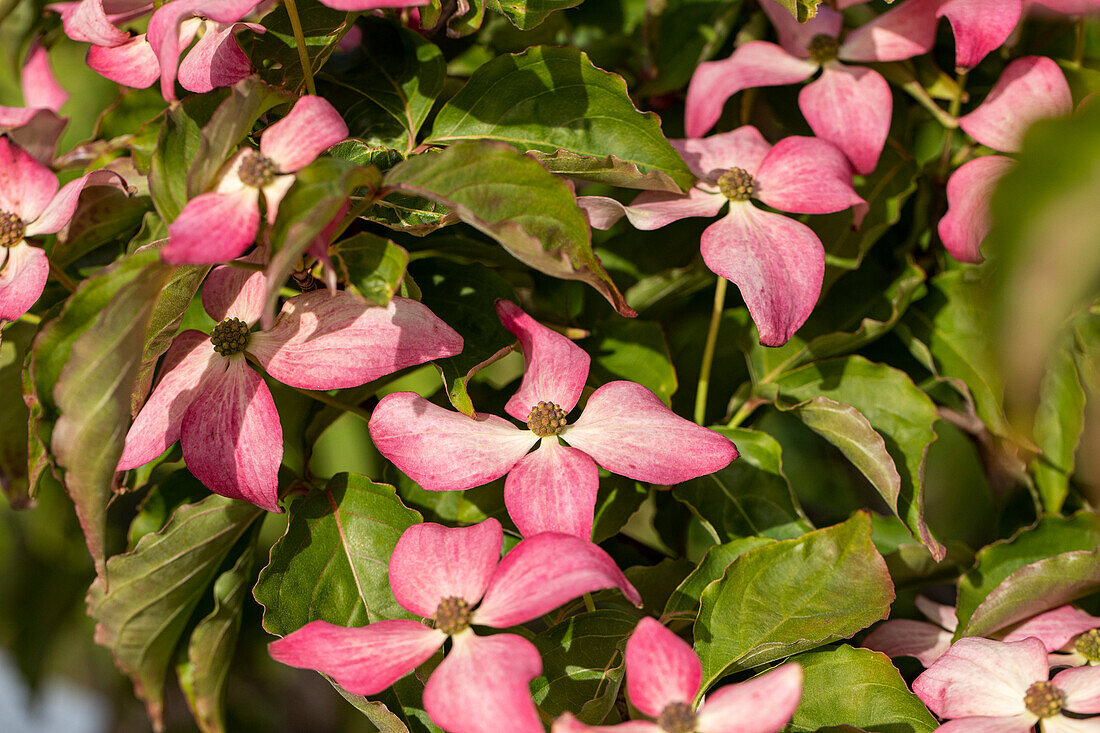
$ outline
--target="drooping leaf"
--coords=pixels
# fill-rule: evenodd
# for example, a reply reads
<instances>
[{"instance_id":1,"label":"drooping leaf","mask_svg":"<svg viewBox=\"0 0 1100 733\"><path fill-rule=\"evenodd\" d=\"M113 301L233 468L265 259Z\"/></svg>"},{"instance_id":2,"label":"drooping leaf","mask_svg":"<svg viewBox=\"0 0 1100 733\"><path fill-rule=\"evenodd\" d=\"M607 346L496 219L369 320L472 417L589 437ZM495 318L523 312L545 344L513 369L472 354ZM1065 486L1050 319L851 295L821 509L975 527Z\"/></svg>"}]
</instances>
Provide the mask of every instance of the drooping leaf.
<instances>
[{"instance_id":1,"label":"drooping leaf","mask_svg":"<svg viewBox=\"0 0 1100 733\"><path fill-rule=\"evenodd\" d=\"M142 699L155 726L161 726L165 675L181 636L196 605L206 592L230 550L264 512L246 502L213 495L200 502L179 508L161 532L142 537L133 551L109 558L105 574L96 579L88 593L88 614L97 621L96 641L111 651L119 667L133 679L136 694Z\"/></svg>"},{"instance_id":2,"label":"drooping leaf","mask_svg":"<svg viewBox=\"0 0 1100 733\"><path fill-rule=\"evenodd\" d=\"M930 733L939 726L925 706L910 690L889 657L881 653L842 644L836 648L809 652L794 657L791 661L799 663L803 670L802 698L791 722L792 731L816 731L823 726L844 722L875 733Z\"/></svg>"},{"instance_id":3,"label":"drooping leaf","mask_svg":"<svg viewBox=\"0 0 1100 733\"><path fill-rule=\"evenodd\" d=\"M782 396L792 400L803 401L821 396L856 409L881 436L901 478L901 489L898 499L898 512L915 537L928 547L934 558L941 559L946 551L924 523L922 500L922 467L927 449L937 437L932 425L939 419L934 403L905 373L883 364L875 364L858 355L810 364L783 375L776 382ZM882 400L882 394L890 394L889 400Z\"/></svg>"},{"instance_id":4,"label":"drooping leaf","mask_svg":"<svg viewBox=\"0 0 1100 733\"><path fill-rule=\"evenodd\" d=\"M572 712L583 721L594 725L602 722L614 704L624 677L625 668L624 647L637 622L637 617L620 610L603 609L574 616L547 629L532 640L542 655L543 674L532 682L532 697L543 712L554 718L566 711Z\"/></svg>"},{"instance_id":5,"label":"drooping leaf","mask_svg":"<svg viewBox=\"0 0 1100 733\"><path fill-rule=\"evenodd\" d=\"M746 552L732 561L721 579L708 585L701 596L699 615L694 625L695 649L703 665L703 692L724 674L744 670L847 637L887 616L895 593L885 563L871 542L871 518L861 511L842 524L809 533L799 538L768 544Z\"/></svg>"},{"instance_id":6,"label":"drooping leaf","mask_svg":"<svg viewBox=\"0 0 1100 733\"><path fill-rule=\"evenodd\" d=\"M358 626L384 618L411 617L396 603L389 585L388 565L394 546L405 529L421 520L420 514L402 504L393 487L352 474L337 474L327 485L293 506L287 532L272 548L270 563L262 570L254 592L255 599L264 607L263 626L270 633L283 636L317 619L344 626Z\"/></svg>"},{"instance_id":7,"label":"drooping leaf","mask_svg":"<svg viewBox=\"0 0 1100 733\"><path fill-rule=\"evenodd\" d=\"M599 383L620 379L636 382L650 389L667 404L671 404L671 398L678 386L675 370L662 329L657 322L615 319L601 323L586 342L592 354L592 375Z\"/></svg>"},{"instance_id":8,"label":"drooping leaf","mask_svg":"<svg viewBox=\"0 0 1100 733\"><path fill-rule=\"evenodd\" d=\"M286 6L281 4L262 18L265 32L252 34L250 43L242 43L252 62L253 68L259 69L264 80L273 85L299 91L304 88L304 76L291 21ZM313 75L317 74L336 48L339 41L351 26L348 13L330 8L315 0L297 0L295 6L301 23L305 45Z\"/></svg>"},{"instance_id":9,"label":"drooping leaf","mask_svg":"<svg viewBox=\"0 0 1100 733\"><path fill-rule=\"evenodd\" d=\"M187 96L180 104L172 106L166 115L150 165L149 185L151 198L162 219L167 222L174 221L190 197L187 173L202 144L202 129L211 119L219 104L229 96L229 89L222 88L206 94Z\"/></svg>"},{"instance_id":10,"label":"drooping leaf","mask_svg":"<svg viewBox=\"0 0 1100 733\"><path fill-rule=\"evenodd\" d=\"M745 537L759 536L790 540L813 528L799 508L782 469L781 447L773 438L761 432L742 428L728 429L715 428L718 432L732 440L740 453L740 457L718 472L679 484L673 490L673 496L690 508L718 544Z\"/></svg>"},{"instance_id":11,"label":"drooping leaf","mask_svg":"<svg viewBox=\"0 0 1100 733\"><path fill-rule=\"evenodd\" d=\"M478 68L464 87L440 110L427 142L444 144L472 140L498 140L534 154L553 172L626 187L676 191L685 190L694 183L694 176L661 131L659 118L654 113L641 113L634 107L622 77L593 67L586 54L576 49L538 46L519 54L499 56Z\"/></svg>"},{"instance_id":12,"label":"drooping leaf","mask_svg":"<svg viewBox=\"0 0 1100 733\"><path fill-rule=\"evenodd\" d=\"M710 547L698 565L673 592L664 609L663 616L694 616L698 609L700 596L709 584L723 577L726 569L736 558L753 549L774 542L772 539L760 537L746 537Z\"/></svg>"},{"instance_id":13,"label":"drooping leaf","mask_svg":"<svg viewBox=\"0 0 1100 733\"><path fill-rule=\"evenodd\" d=\"M587 220L577 205L570 185L546 171L544 167L506 144L491 142L460 142L441 152L413 156L385 173L383 194L393 191L415 194L446 205L462 220L495 239L516 258L535 269L555 277L586 282L594 287L623 315L634 315L592 250Z\"/></svg>"}]
</instances>

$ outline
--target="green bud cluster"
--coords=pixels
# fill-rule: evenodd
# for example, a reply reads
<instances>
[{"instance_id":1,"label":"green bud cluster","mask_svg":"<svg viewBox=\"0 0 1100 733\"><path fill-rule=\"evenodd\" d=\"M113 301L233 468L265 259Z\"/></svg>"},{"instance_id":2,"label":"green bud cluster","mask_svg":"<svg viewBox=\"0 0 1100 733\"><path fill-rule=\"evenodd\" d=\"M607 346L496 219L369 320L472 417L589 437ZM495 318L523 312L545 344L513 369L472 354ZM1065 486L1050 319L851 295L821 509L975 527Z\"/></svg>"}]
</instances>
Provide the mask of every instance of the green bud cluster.
<instances>
[{"instance_id":1,"label":"green bud cluster","mask_svg":"<svg viewBox=\"0 0 1100 733\"><path fill-rule=\"evenodd\" d=\"M823 64L836 58L838 53L839 45L837 38L824 34L818 34L811 39L807 49L811 60L819 64Z\"/></svg>"},{"instance_id":2,"label":"green bud cluster","mask_svg":"<svg viewBox=\"0 0 1100 733\"><path fill-rule=\"evenodd\" d=\"M262 188L271 184L274 180L277 170L276 162L256 151L250 151L243 159L238 170L238 176L245 185L257 188Z\"/></svg>"},{"instance_id":3,"label":"green bud cluster","mask_svg":"<svg viewBox=\"0 0 1100 733\"><path fill-rule=\"evenodd\" d=\"M756 186L753 176L743 169L734 167L730 169L719 177L717 182L719 189L723 196L732 201L747 201L755 194Z\"/></svg>"},{"instance_id":4,"label":"green bud cluster","mask_svg":"<svg viewBox=\"0 0 1100 733\"><path fill-rule=\"evenodd\" d=\"M696 727L697 717L690 705L682 702L674 702L666 706L661 712L657 720L657 725L667 733L693 733Z\"/></svg>"},{"instance_id":5,"label":"green bud cluster","mask_svg":"<svg viewBox=\"0 0 1100 733\"><path fill-rule=\"evenodd\" d=\"M559 435L567 424L565 413L559 406L551 402L540 401L530 412L527 419L528 428L541 438Z\"/></svg>"},{"instance_id":6,"label":"green bud cluster","mask_svg":"<svg viewBox=\"0 0 1100 733\"><path fill-rule=\"evenodd\" d=\"M1092 663L1100 662L1100 629L1093 629L1079 636L1076 640L1074 646L1075 650Z\"/></svg>"},{"instance_id":7,"label":"green bud cluster","mask_svg":"<svg viewBox=\"0 0 1100 733\"><path fill-rule=\"evenodd\" d=\"M243 352L249 342L249 326L242 320L235 318L227 318L213 328L210 339L214 347L215 352L223 356L229 356Z\"/></svg>"},{"instance_id":8,"label":"green bud cluster","mask_svg":"<svg viewBox=\"0 0 1100 733\"><path fill-rule=\"evenodd\" d=\"M1061 712L1065 699L1064 693L1057 688L1049 681L1042 681L1031 684L1025 694L1024 700L1027 710L1040 718L1047 718L1055 716Z\"/></svg>"},{"instance_id":9,"label":"green bud cluster","mask_svg":"<svg viewBox=\"0 0 1100 733\"><path fill-rule=\"evenodd\" d=\"M464 599L457 597L447 597L440 602L435 615L435 628L449 635L454 635L470 627L472 613L469 603Z\"/></svg>"},{"instance_id":10,"label":"green bud cluster","mask_svg":"<svg viewBox=\"0 0 1100 733\"><path fill-rule=\"evenodd\" d=\"M25 225L19 216L13 213L4 211L0 211L0 247L10 247L22 240L25 233Z\"/></svg>"}]
</instances>

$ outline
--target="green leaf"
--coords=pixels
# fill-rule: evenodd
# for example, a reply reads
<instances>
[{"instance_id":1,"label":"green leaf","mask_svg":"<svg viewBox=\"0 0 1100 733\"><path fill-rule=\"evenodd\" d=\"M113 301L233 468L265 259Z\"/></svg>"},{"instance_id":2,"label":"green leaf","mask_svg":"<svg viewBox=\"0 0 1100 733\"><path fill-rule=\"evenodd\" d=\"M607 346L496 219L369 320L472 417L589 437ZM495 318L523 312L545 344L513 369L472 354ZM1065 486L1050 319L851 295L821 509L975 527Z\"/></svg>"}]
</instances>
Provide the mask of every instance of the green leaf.
<instances>
[{"instance_id":1,"label":"green leaf","mask_svg":"<svg viewBox=\"0 0 1100 733\"><path fill-rule=\"evenodd\" d=\"M194 608L206 592L230 550L264 512L259 508L242 501L213 495L200 502L179 508L161 532L143 536L132 552L114 556L108 560L105 575L100 575L88 591L88 613L97 623L96 641L111 651L119 668L133 679L136 694L144 701L155 727L160 728L163 708L163 688L166 671Z\"/></svg>"},{"instance_id":2,"label":"green leaf","mask_svg":"<svg viewBox=\"0 0 1100 733\"><path fill-rule=\"evenodd\" d=\"M225 694L230 665L233 658L241 622L244 601L248 594L256 552L255 544L249 544L233 566L216 579L213 586L214 609L197 623L186 648L186 655L177 662L177 675L194 718L202 733L225 733Z\"/></svg>"},{"instance_id":3,"label":"green leaf","mask_svg":"<svg viewBox=\"0 0 1100 733\"><path fill-rule=\"evenodd\" d=\"M842 645L836 648L801 654L791 660L800 664L803 670L802 698L790 724L792 731L814 731L824 726L844 722L868 731L883 733L930 733L939 726L920 699L909 690L904 680L886 655L866 649Z\"/></svg>"},{"instance_id":4,"label":"green leaf","mask_svg":"<svg viewBox=\"0 0 1100 733\"><path fill-rule=\"evenodd\" d=\"M294 96L286 90L266 84L253 75L238 82L230 88L230 94L215 110L208 123L203 126L198 149L187 175L187 193L191 198L213 187L218 172L235 148L252 130L254 124L265 112L281 104L288 104L294 100Z\"/></svg>"},{"instance_id":5,"label":"green leaf","mask_svg":"<svg viewBox=\"0 0 1100 733\"><path fill-rule=\"evenodd\" d=\"M1037 561L1067 552L1097 549L1100 544L1100 516L1083 510L1070 518L1055 516L1044 516L1034 527L1023 530L1011 539L997 542L979 550L974 568L959 580L956 612L961 630L968 630L972 614L985 599L1013 573ZM1041 602L1047 600L1044 593L1036 597Z\"/></svg>"},{"instance_id":6,"label":"green leaf","mask_svg":"<svg viewBox=\"0 0 1100 733\"><path fill-rule=\"evenodd\" d=\"M1060 512L1069 492L1069 480L1074 471L1076 450L1084 429L1086 396L1078 370L1077 359L1068 338L1063 338L1050 356L1047 369L1040 384L1039 402L1036 411L1034 425L1035 443L1042 453L1031 462L1031 469L1044 509L1048 512Z\"/></svg>"},{"instance_id":7,"label":"green leaf","mask_svg":"<svg viewBox=\"0 0 1100 733\"><path fill-rule=\"evenodd\" d=\"M409 153L417 146L417 133L427 117L437 96L442 92L446 73L445 61L439 48L419 34L404 27L395 21L363 15L358 24L363 32L363 42L341 60L338 80L324 81L320 87L321 93L332 101L347 123L352 134L371 143Z\"/></svg>"},{"instance_id":8,"label":"green leaf","mask_svg":"<svg viewBox=\"0 0 1100 733\"><path fill-rule=\"evenodd\" d=\"M663 135L658 117L652 113L641 113L635 108L622 77L594 67L585 54L577 49L538 46L519 54L500 56L478 68L464 87L440 110L427 142L442 144L481 139L507 142L524 152L534 153L551 171L625 187L674 191L687 190L696 180L687 165Z\"/></svg>"},{"instance_id":9,"label":"green leaf","mask_svg":"<svg viewBox=\"0 0 1100 733\"><path fill-rule=\"evenodd\" d=\"M273 319L275 306L282 286L312 242L339 213L353 192L362 187L376 188L379 176L377 170L334 158L319 158L297 172L294 183L280 203L277 218L271 229L273 253L266 272L270 288L265 305L266 320Z\"/></svg>"},{"instance_id":10,"label":"green leaf","mask_svg":"<svg viewBox=\"0 0 1100 733\"><path fill-rule=\"evenodd\" d=\"M652 50L656 76L642 84L635 93L641 98L677 91L686 86L698 65L714 56L727 40L741 9L741 0L669 0L660 15Z\"/></svg>"},{"instance_id":11,"label":"green leaf","mask_svg":"<svg viewBox=\"0 0 1100 733\"><path fill-rule=\"evenodd\" d=\"M695 648L703 667L702 693L723 675L751 668L849 636L887 616L895 594L885 563L871 542L871 518L861 511L846 522L793 539L758 547L734 559L721 580L711 583L702 594L698 619L694 624Z\"/></svg>"},{"instance_id":12,"label":"green leaf","mask_svg":"<svg viewBox=\"0 0 1100 733\"><path fill-rule=\"evenodd\" d=\"M532 697L543 713L554 718L567 711L574 713L581 721L594 725L601 723L614 705L625 673L624 647L637 622L635 615L616 610L599 610L577 615L551 627L532 639L543 659L543 673L532 682Z\"/></svg>"},{"instance_id":13,"label":"green leaf","mask_svg":"<svg viewBox=\"0 0 1100 733\"><path fill-rule=\"evenodd\" d=\"M251 60L253 68L261 70L261 74L268 83L300 92L304 86L304 76L291 22L286 5L280 4L262 18L265 32L251 34L250 44L246 33L241 36L242 45ZM305 44L312 72L315 77L336 48L339 41L351 26L348 13L330 8L315 0L297 0L295 4L302 27Z\"/></svg>"},{"instance_id":14,"label":"green leaf","mask_svg":"<svg viewBox=\"0 0 1100 733\"><path fill-rule=\"evenodd\" d=\"M746 537L710 547L697 567L678 585L665 606L662 617L687 615L694 617L698 610L700 597L708 585L722 578L728 566L737 558L749 551L761 546L773 543L773 539L758 537Z\"/></svg>"},{"instance_id":15,"label":"green leaf","mask_svg":"<svg viewBox=\"0 0 1100 733\"><path fill-rule=\"evenodd\" d=\"M25 402L17 397L22 391L22 375L24 359L35 331L34 327L22 322L17 322L5 327L0 338L0 394L6 395L0 402L0 489L14 508L29 508L32 504L28 471L28 429L29 411Z\"/></svg>"},{"instance_id":16,"label":"green leaf","mask_svg":"<svg viewBox=\"0 0 1100 733\"><path fill-rule=\"evenodd\" d=\"M592 541L597 544L618 534L649 495L648 490L635 480L609 473L603 469L599 471L599 487L593 520Z\"/></svg>"},{"instance_id":17,"label":"green leaf","mask_svg":"<svg viewBox=\"0 0 1100 733\"><path fill-rule=\"evenodd\" d=\"M383 181L386 193L397 191L418 195L446 205L462 220L495 239L516 258L535 269L555 277L586 282L594 287L623 315L635 315L592 251L587 220L577 205L570 185L549 173L538 163L505 144L489 142L454 144L442 152L413 156L386 173Z\"/></svg>"},{"instance_id":18,"label":"green leaf","mask_svg":"<svg viewBox=\"0 0 1100 733\"><path fill-rule=\"evenodd\" d=\"M688 506L718 544L750 536L763 536L781 540L796 537L813 528L798 506L783 471L780 444L768 435L754 430L717 428L716 432L732 439L741 456L718 472L682 483L673 488L673 496Z\"/></svg>"},{"instance_id":19,"label":"green leaf","mask_svg":"<svg viewBox=\"0 0 1100 733\"><path fill-rule=\"evenodd\" d=\"M173 268L160 263L156 249L139 252L83 283L71 299L61 319L53 323L64 330L67 315L84 320L85 329L71 342L71 354L59 372L52 392L59 414L51 439L51 449L64 473L64 485L73 502L98 573L103 573L105 559L106 510L114 489L116 469L131 418L131 394L139 373L146 332L156 299ZM106 304L95 297L101 284L114 291ZM90 293L93 297L86 299L80 295Z\"/></svg>"},{"instance_id":20,"label":"green leaf","mask_svg":"<svg viewBox=\"0 0 1100 733\"><path fill-rule=\"evenodd\" d=\"M368 302L382 306L388 304L402 281L408 261L408 251L386 239L365 232L361 232L336 244L330 252L335 267L342 281L348 283L350 289L364 297Z\"/></svg>"},{"instance_id":21,"label":"green leaf","mask_svg":"<svg viewBox=\"0 0 1100 733\"><path fill-rule=\"evenodd\" d=\"M441 19L445 21L446 35L450 38L459 38L472 34L481 27L484 16L484 9L483 0L465 0L450 14L443 18L442 8L446 4L446 0L432 0L427 4L418 7L421 20L421 27L425 29L438 29ZM448 5L448 13L454 7Z\"/></svg>"},{"instance_id":22,"label":"green leaf","mask_svg":"<svg viewBox=\"0 0 1100 733\"><path fill-rule=\"evenodd\" d=\"M816 16L817 8L822 0L774 0L794 16L800 23L804 23Z\"/></svg>"},{"instance_id":23,"label":"green leaf","mask_svg":"<svg viewBox=\"0 0 1100 733\"><path fill-rule=\"evenodd\" d=\"M409 613L398 605L389 586L388 565L393 549L404 530L421 520L421 514L403 505L392 486L375 483L365 477L347 473L334 476L324 489L315 492L293 506L286 534L272 547L270 563L262 570L254 591L255 598L264 608L263 627L272 634L284 636L312 621L320 619L343 626L358 626L381 619L410 617Z\"/></svg>"},{"instance_id":24,"label":"green leaf","mask_svg":"<svg viewBox=\"0 0 1100 733\"><path fill-rule=\"evenodd\" d=\"M503 15L514 25L521 30L530 30L541 24L553 11L574 7L580 4L584 0L486 0L487 7Z\"/></svg>"},{"instance_id":25,"label":"green leaf","mask_svg":"<svg viewBox=\"0 0 1100 733\"><path fill-rule=\"evenodd\" d=\"M586 342L592 354L592 375L602 382L623 379L641 384L651 390L667 405L671 405L671 398L678 386L675 370L661 326L657 322L616 319L600 323Z\"/></svg>"},{"instance_id":26,"label":"green leaf","mask_svg":"<svg viewBox=\"0 0 1100 733\"><path fill-rule=\"evenodd\" d=\"M875 364L858 355L806 365L782 376L776 382L782 397L803 402L821 396L856 409L882 437L901 478L901 489L898 499L898 513L917 539L927 546L935 559L942 559L946 551L924 523L922 497L922 468L926 452L936 436L933 426L938 417L935 405L927 395L919 389L905 373L883 364ZM889 401L881 399L884 394L890 395Z\"/></svg>"},{"instance_id":27,"label":"green leaf","mask_svg":"<svg viewBox=\"0 0 1100 733\"><path fill-rule=\"evenodd\" d=\"M152 201L162 219L167 222L174 221L189 199L187 172L195 159L202 142L202 128L209 122L220 103L228 97L229 90L222 88L206 94L188 96L180 104L172 106L167 113L150 166L149 184Z\"/></svg>"}]
</instances>

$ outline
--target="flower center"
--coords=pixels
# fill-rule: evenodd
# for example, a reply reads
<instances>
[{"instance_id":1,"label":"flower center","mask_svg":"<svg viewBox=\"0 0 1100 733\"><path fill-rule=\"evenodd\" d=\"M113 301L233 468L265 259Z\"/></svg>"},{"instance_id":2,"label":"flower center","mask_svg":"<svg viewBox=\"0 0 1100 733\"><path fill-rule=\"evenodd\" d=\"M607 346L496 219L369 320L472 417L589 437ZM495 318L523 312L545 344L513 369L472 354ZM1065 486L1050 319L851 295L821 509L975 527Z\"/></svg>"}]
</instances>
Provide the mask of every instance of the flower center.
<instances>
[{"instance_id":1,"label":"flower center","mask_svg":"<svg viewBox=\"0 0 1100 733\"><path fill-rule=\"evenodd\" d=\"M235 318L227 318L213 328L210 339L214 347L215 352L223 356L230 356L242 352L247 346L249 339L249 326L242 320Z\"/></svg>"},{"instance_id":2,"label":"flower center","mask_svg":"<svg viewBox=\"0 0 1100 733\"><path fill-rule=\"evenodd\" d=\"M1079 636L1075 642L1074 646L1075 650L1091 662L1100 662L1100 629L1093 629Z\"/></svg>"},{"instance_id":3,"label":"flower center","mask_svg":"<svg viewBox=\"0 0 1100 733\"><path fill-rule=\"evenodd\" d=\"M565 413L556 403L540 401L536 406L532 408L527 419L528 428L540 438L559 435L566 425Z\"/></svg>"},{"instance_id":4,"label":"flower center","mask_svg":"<svg viewBox=\"0 0 1100 733\"><path fill-rule=\"evenodd\" d=\"M472 614L469 603L464 599L457 597L443 598L438 607L435 616L435 628L449 635L454 635L469 628Z\"/></svg>"},{"instance_id":5,"label":"flower center","mask_svg":"<svg viewBox=\"0 0 1100 733\"><path fill-rule=\"evenodd\" d=\"M1049 681L1034 682L1027 690L1024 699L1026 709L1040 718L1048 718L1059 714L1062 709L1065 698L1064 694Z\"/></svg>"},{"instance_id":6,"label":"flower center","mask_svg":"<svg viewBox=\"0 0 1100 733\"><path fill-rule=\"evenodd\" d=\"M756 185L752 175L743 169L734 167L721 175L718 179L717 184L722 195L732 201L748 201L756 191Z\"/></svg>"},{"instance_id":7,"label":"flower center","mask_svg":"<svg viewBox=\"0 0 1100 733\"><path fill-rule=\"evenodd\" d=\"M4 211L0 211L0 247L10 247L16 244L22 240L25 232L25 225L19 216L13 213Z\"/></svg>"},{"instance_id":8,"label":"flower center","mask_svg":"<svg viewBox=\"0 0 1100 733\"><path fill-rule=\"evenodd\" d=\"M822 64L836 58L837 56L839 45L837 38L826 34L818 34L812 38L808 45L808 52L811 60L818 64Z\"/></svg>"},{"instance_id":9,"label":"flower center","mask_svg":"<svg viewBox=\"0 0 1100 733\"><path fill-rule=\"evenodd\" d=\"M238 170L238 176L243 183L251 187L262 188L271 184L274 180L277 168L274 161L256 151L250 151L245 156Z\"/></svg>"},{"instance_id":10,"label":"flower center","mask_svg":"<svg viewBox=\"0 0 1100 733\"><path fill-rule=\"evenodd\" d=\"M668 733L691 733L695 731L696 721L696 714L687 703L675 702L666 706L661 712L657 720L657 725L664 731Z\"/></svg>"}]
</instances>

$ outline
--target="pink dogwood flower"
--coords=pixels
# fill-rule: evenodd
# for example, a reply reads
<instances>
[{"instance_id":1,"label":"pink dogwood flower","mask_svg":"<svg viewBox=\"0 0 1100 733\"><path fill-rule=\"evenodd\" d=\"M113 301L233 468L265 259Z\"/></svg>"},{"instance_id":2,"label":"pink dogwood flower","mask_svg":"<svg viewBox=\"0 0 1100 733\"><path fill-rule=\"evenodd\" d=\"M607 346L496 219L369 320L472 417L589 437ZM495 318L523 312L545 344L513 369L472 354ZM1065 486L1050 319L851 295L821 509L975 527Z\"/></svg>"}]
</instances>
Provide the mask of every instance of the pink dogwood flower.
<instances>
[{"instance_id":1,"label":"pink dogwood flower","mask_svg":"<svg viewBox=\"0 0 1100 733\"><path fill-rule=\"evenodd\" d=\"M56 114L69 98L69 94L58 83L50 68L47 50L36 42L31 47L21 72L21 85L24 107L14 107L0 106L0 132L21 127L30 123L33 118L43 110Z\"/></svg>"},{"instance_id":2,"label":"pink dogwood flower","mask_svg":"<svg viewBox=\"0 0 1100 733\"><path fill-rule=\"evenodd\" d=\"M1066 115L1073 110L1072 96L1064 75L1056 63L1047 57L1030 56L1016 59L1007 66L985 100L973 111L959 119L960 127L979 143L1002 152L1019 152L1026 129L1037 120ZM976 263L984 261L979 247L991 228L989 200L997 183L1015 164L1014 159L1001 155L987 155L967 162L953 173L947 184L948 211L938 224L938 233L947 251L958 261Z\"/></svg>"},{"instance_id":3,"label":"pink dogwood flower","mask_svg":"<svg viewBox=\"0 0 1100 733\"><path fill-rule=\"evenodd\" d=\"M748 681L729 685L708 694L702 704L695 708L692 703L699 690L702 674L702 665L690 645L653 618L647 617L640 621L627 643L625 653L627 693L633 706L656 722L632 721L610 726L588 726L567 713L554 723L552 733L778 733L791 718L801 698L802 670L797 663L786 664Z\"/></svg>"},{"instance_id":4,"label":"pink dogwood flower","mask_svg":"<svg viewBox=\"0 0 1100 733\"><path fill-rule=\"evenodd\" d=\"M227 164L228 169L213 191L201 194L190 200L169 227L169 242L162 252L163 260L173 264L204 264L224 262L237 257L256 239L260 221L259 196L265 197L268 223L275 221L280 202L295 180L294 173L314 160L326 149L348 136L348 127L329 102L319 96L305 96L300 98L287 116L269 127L261 134L259 151L248 148L240 150Z\"/></svg>"},{"instance_id":5,"label":"pink dogwood flower","mask_svg":"<svg viewBox=\"0 0 1100 733\"><path fill-rule=\"evenodd\" d=\"M273 399L262 377L246 363L246 353L273 378L292 387L321 390L358 386L411 365L458 354L463 339L419 302L395 297L387 307L368 307L358 296L344 292L313 291L287 299L270 329L252 333L250 329L262 313L266 287L262 273L220 266L207 277L202 294L203 307L218 324L210 334L190 329L178 335L165 355L161 378L129 430L117 471L149 463L179 439L187 468L209 489L224 496L243 499L269 511L278 511L278 470L282 457L282 431Z\"/></svg>"},{"instance_id":6,"label":"pink dogwood flower","mask_svg":"<svg viewBox=\"0 0 1100 733\"><path fill-rule=\"evenodd\" d=\"M49 274L49 261L43 250L28 243L24 237L56 233L68 224L75 211L81 191L87 186L112 185L125 191L125 185L117 174L107 171L94 171L61 187L54 173L4 136L0 136L0 322L17 320L40 298Z\"/></svg>"},{"instance_id":7,"label":"pink dogwood flower","mask_svg":"<svg viewBox=\"0 0 1100 733\"><path fill-rule=\"evenodd\" d=\"M472 417L437 406L411 391L389 394L379 402L368 425L373 441L380 452L427 491L465 490L507 475L503 496L510 516L524 537L551 530L590 539L598 485L597 464L612 472L638 480L662 484L674 484L721 469L738 456L735 446L726 437L677 416L647 388L629 381L613 381L599 388L590 396L582 414L571 426L566 417L578 402L588 374L590 356L567 338L540 324L511 302L498 300L497 313L505 327L520 340L526 364L522 384L504 407L510 416L528 423L525 431L503 418L479 412ZM527 453L538 442L538 450Z\"/></svg>"},{"instance_id":8,"label":"pink dogwood flower","mask_svg":"<svg viewBox=\"0 0 1100 733\"><path fill-rule=\"evenodd\" d=\"M502 528L494 518L468 528L452 528L430 523L414 525L405 531L395 547L389 566L390 584L396 601L411 613L434 621L432 627L418 621L399 619L381 620L359 628L340 627L318 619L270 645L270 656L286 665L317 670L331 677L350 693L369 696L380 692L430 658L450 637L452 648L427 681L423 695L424 709L435 723L451 733L483 733L490 731L540 733L544 732L528 684L541 673L541 657L532 643L515 634L477 635L471 626L506 628L534 619L585 593L606 588L619 588L630 602L640 606L641 598L608 554L592 543L565 534L545 533L522 540L501 560Z\"/></svg>"},{"instance_id":9,"label":"pink dogwood flower","mask_svg":"<svg viewBox=\"0 0 1100 733\"><path fill-rule=\"evenodd\" d=\"M1082 733L1100 731L1100 718L1068 718L1063 712L1071 712L1078 715L1100 713L1100 667L1067 668L1050 679L1045 646L1038 638L1027 638L1020 641L1006 642L970 637L961 639L914 681L913 690L934 714L949 721L936 729L941 733L1027 733L1038 722L1043 733Z\"/></svg>"},{"instance_id":10,"label":"pink dogwood flower","mask_svg":"<svg viewBox=\"0 0 1100 733\"><path fill-rule=\"evenodd\" d=\"M824 248L814 231L794 219L757 208L750 202L753 198L782 211L814 214L835 212L864 202L852 188L850 166L844 155L831 143L811 137L790 136L771 146L753 126L745 126L703 139L672 140L700 182L686 194L643 192L628 206L606 197L580 197L577 202L585 209L593 227L606 230L625 214L634 227L649 231L686 217L714 217L728 203L729 213L704 231L700 247L707 267L737 285L759 331L761 345L774 346L785 344L809 316L819 296L824 274Z\"/></svg>"}]
</instances>

